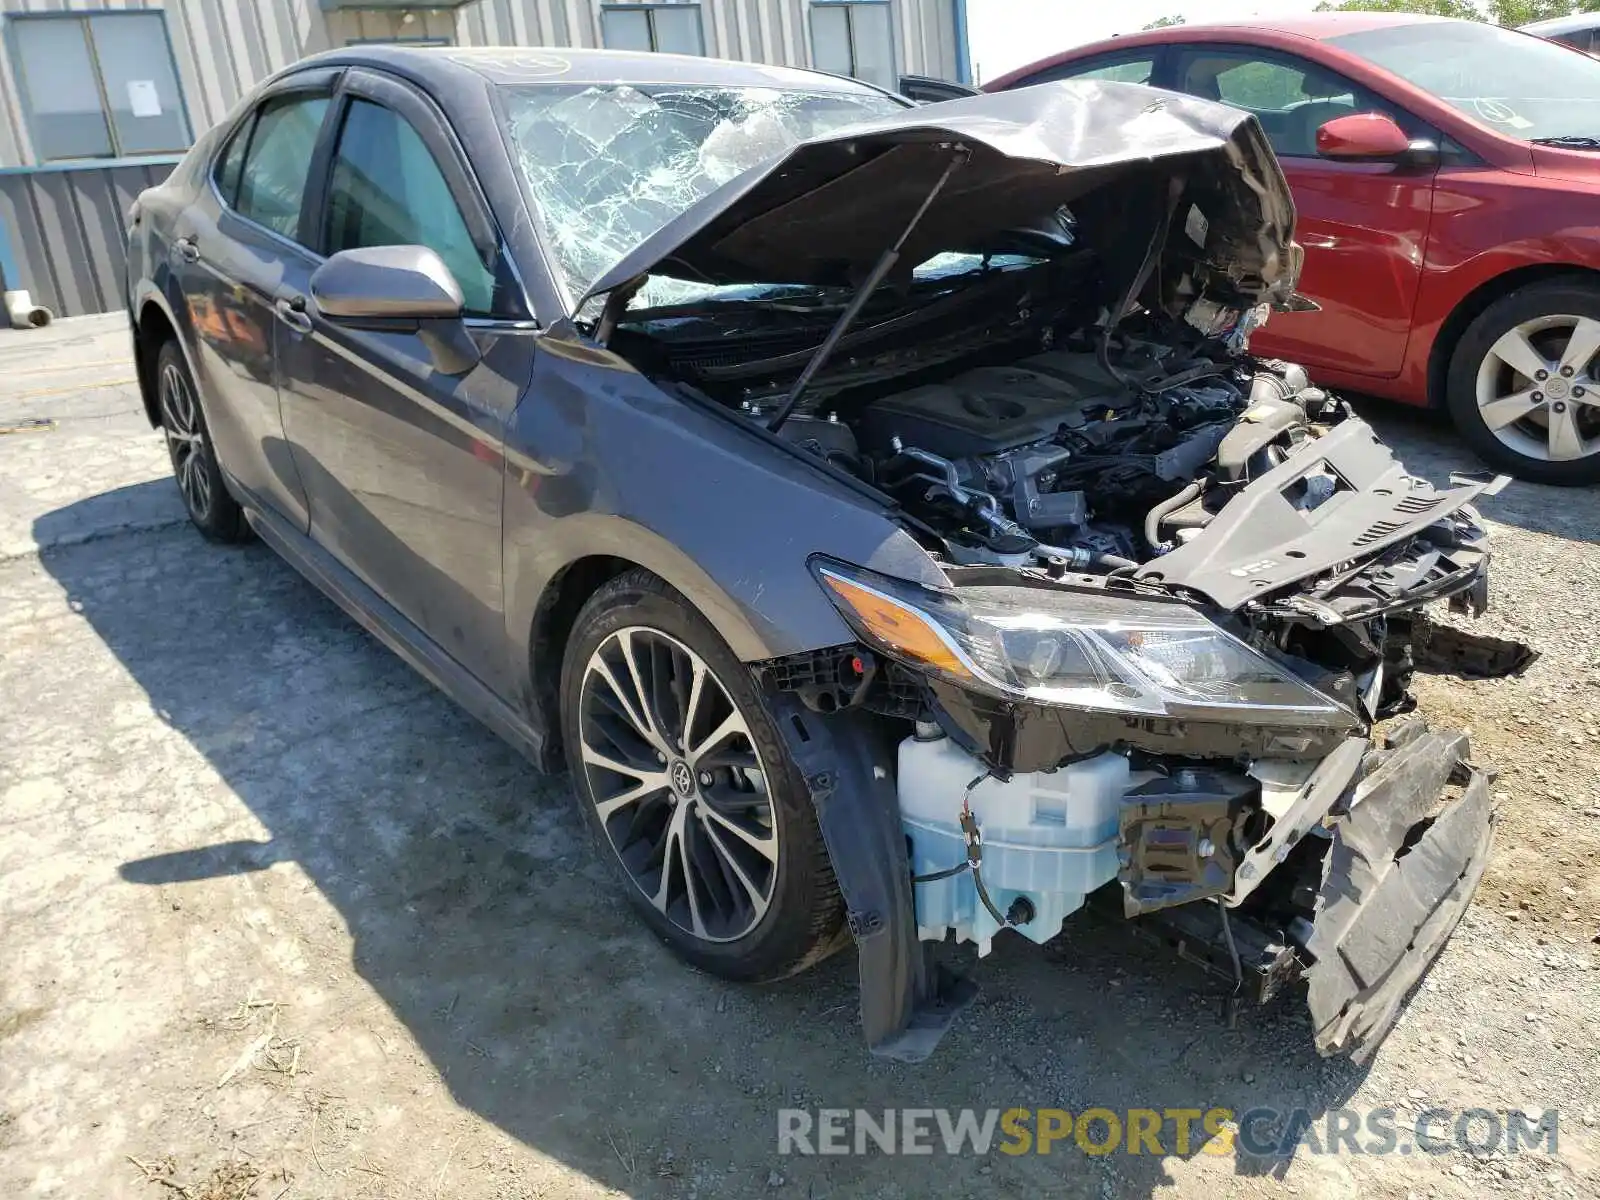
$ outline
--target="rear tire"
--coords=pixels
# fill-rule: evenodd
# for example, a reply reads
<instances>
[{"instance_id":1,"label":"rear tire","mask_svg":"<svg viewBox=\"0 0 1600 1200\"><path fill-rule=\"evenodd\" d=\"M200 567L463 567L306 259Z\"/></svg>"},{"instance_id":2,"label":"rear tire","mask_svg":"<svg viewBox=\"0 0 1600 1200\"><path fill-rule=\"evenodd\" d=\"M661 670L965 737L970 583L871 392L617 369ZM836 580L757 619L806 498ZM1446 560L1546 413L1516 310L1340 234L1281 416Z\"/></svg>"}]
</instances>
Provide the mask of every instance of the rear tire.
<instances>
[{"instance_id":1,"label":"rear tire","mask_svg":"<svg viewBox=\"0 0 1600 1200\"><path fill-rule=\"evenodd\" d=\"M1447 377L1446 406L1465 440L1483 460L1521 479L1564 487L1600 483L1600 286L1570 279L1535 283L1516 290L1494 302L1469 325L1453 352Z\"/></svg>"},{"instance_id":2,"label":"rear tire","mask_svg":"<svg viewBox=\"0 0 1600 1200\"><path fill-rule=\"evenodd\" d=\"M168 338L157 355L156 378L159 412L176 480L191 522L207 539L221 543L236 543L247 539L251 533L242 509L226 488L199 398L199 394L177 341Z\"/></svg>"},{"instance_id":3,"label":"rear tire","mask_svg":"<svg viewBox=\"0 0 1600 1200\"><path fill-rule=\"evenodd\" d=\"M843 909L808 793L746 667L686 600L654 575L633 569L601 587L581 609L566 648L560 685L563 738L578 804L604 855L616 869L630 901L653 931L681 958L713 975L744 982L773 980L797 973L838 945Z\"/></svg>"}]
</instances>

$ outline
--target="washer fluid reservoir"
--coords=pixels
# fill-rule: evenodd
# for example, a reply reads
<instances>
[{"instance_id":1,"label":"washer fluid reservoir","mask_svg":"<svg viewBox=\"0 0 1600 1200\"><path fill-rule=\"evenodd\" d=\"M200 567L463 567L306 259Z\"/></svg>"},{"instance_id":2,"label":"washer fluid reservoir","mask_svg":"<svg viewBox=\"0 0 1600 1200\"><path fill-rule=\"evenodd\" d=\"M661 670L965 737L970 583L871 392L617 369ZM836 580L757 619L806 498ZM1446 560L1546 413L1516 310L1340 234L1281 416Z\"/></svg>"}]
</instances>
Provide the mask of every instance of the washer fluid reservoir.
<instances>
[{"instance_id":1,"label":"washer fluid reservoir","mask_svg":"<svg viewBox=\"0 0 1600 1200\"><path fill-rule=\"evenodd\" d=\"M971 791L969 802L983 837L982 878L995 907L1004 915L1018 898L1025 898L1034 915L1016 929L1039 944L1058 933L1065 917L1082 905L1087 894L1117 877L1119 808L1131 781L1127 758L1108 752L1049 771L1019 774L1004 782L987 775L987 767L942 735L931 739L907 738L899 746L898 798L915 876L932 874L965 862L967 846L959 823L963 798L974 778L985 777ZM999 926L980 900L970 871L914 887L919 938L940 941L953 929L958 941L974 941L985 956Z\"/></svg>"}]
</instances>

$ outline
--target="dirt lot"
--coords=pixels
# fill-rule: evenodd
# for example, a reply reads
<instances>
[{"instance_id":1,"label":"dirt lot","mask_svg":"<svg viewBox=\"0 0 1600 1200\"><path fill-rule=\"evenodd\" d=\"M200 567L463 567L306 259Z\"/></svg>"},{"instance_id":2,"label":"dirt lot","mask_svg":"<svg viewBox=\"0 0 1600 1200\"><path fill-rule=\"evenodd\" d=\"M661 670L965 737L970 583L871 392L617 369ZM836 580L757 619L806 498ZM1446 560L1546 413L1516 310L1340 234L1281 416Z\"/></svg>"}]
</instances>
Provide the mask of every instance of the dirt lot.
<instances>
[{"instance_id":1,"label":"dirt lot","mask_svg":"<svg viewBox=\"0 0 1600 1200\"><path fill-rule=\"evenodd\" d=\"M1486 506L1499 541L1490 627L1530 638L1545 656L1520 680L1423 683L1424 711L1471 729L1478 758L1498 764L1502 833L1477 905L1376 1060L1367 1070L1314 1058L1296 1005L1247 1014L1234 1032L1217 1019L1217 984L1104 928L1076 923L1045 951L1005 937L977 970L984 996L931 1062L917 1069L873 1062L859 1044L850 953L777 988L732 988L677 965L632 918L582 836L561 779L544 779L427 686L259 544L228 551L205 545L184 525L159 441L139 416L121 324L114 318L64 322L43 333L0 333L0 429L48 416L55 427L0 435L0 1196L286 1200L301 1197L736 1197L1551 1196L1600 1194L1600 944L1600 495L1515 486ZM779 1108L1087 1108L1253 1109L1560 1110L1560 1153L1427 1154L1205 1153L1087 1157L1063 1144L1051 1156L781 1158L776 1135ZM1418 469L1436 477L1466 460L1449 433L1426 419L1367 406Z\"/></svg>"}]
</instances>

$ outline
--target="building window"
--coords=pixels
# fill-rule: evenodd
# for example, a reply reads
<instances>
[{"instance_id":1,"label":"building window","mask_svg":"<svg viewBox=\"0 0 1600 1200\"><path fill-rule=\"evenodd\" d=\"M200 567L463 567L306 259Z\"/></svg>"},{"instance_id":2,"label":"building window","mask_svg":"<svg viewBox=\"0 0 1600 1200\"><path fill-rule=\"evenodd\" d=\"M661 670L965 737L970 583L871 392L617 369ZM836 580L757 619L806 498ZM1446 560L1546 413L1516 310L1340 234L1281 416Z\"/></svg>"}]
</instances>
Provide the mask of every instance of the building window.
<instances>
[{"instance_id":1,"label":"building window","mask_svg":"<svg viewBox=\"0 0 1600 1200\"><path fill-rule=\"evenodd\" d=\"M888 0L814 0L810 10L813 65L818 70L855 77L892 90L898 85L894 55L891 10Z\"/></svg>"},{"instance_id":2,"label":"building window","mask_svg":"<svg viewBox=\"0 0 1600 1200\"><path fill-rule=\"evenodd\" d=\"M192 141L163 16L159 11L62 16L14 16L9 19L11 60L21 89L37 158L43 161L171 153L185 150Z\"/></svg>"},{"instance_id":3,"label":"building window","mask_svg":"<svg viewBox=\"0 0 1600 1200\"><path fill-rule=\"evenodd\" d=\"M659 3L602 5L601 22L604 45L610 49L701 55L705 53L699 4Z\"/></svg>"}]
</instances>

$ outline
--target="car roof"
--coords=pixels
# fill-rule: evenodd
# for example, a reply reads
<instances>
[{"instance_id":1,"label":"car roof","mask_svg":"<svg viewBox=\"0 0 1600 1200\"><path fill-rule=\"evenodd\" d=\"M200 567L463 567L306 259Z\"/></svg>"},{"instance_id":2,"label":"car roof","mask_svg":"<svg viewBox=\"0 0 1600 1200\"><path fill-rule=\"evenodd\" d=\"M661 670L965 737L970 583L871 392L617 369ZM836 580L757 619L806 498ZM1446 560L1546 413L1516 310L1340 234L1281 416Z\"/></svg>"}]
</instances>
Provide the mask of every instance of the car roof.
<instances>
[{"instance_id":1,"label":"car roof","mask_svg":"<svg viewBox=\"0 0 1600 1200\"><path fill-rule=\"evenodd\" d=\"M1253 18L1169 27L1169 32L1180 36L1187 31L1211 28L1251 28L1319 40L1376 29L1432 23L1446 23L1457 19L1416 13L1352 11L1311 13L1272 19Z\"/></svg>"},{"instance_id":2,"label":"car roof","mask_svg":"<svg viewBox=\"0 0 1600 1200\"><path fill-rule=\"evenodd\" d=\"M1600 11L1593 11L1533 22L1519 27L1520 31L1547 37L1551 36L1600 28Z\"/></svg>"},{"instance_id":3,"label":"car roof","mask_svg":"<svg viewBox=\"0 0 1600 1200\"><path fill-rule=\"evenodd\" d=\"M604 83L699 85L711 87L758 87L857 94L885 94L879 89L858 80L813 71L689 55L597 49L498 47L431 47L379 44L353 46L320 54L296 64L296 68L327 64L384 66L428 84L465 71L501 86L552 84L583 86Z\"/></svg>"}]
</instances>

